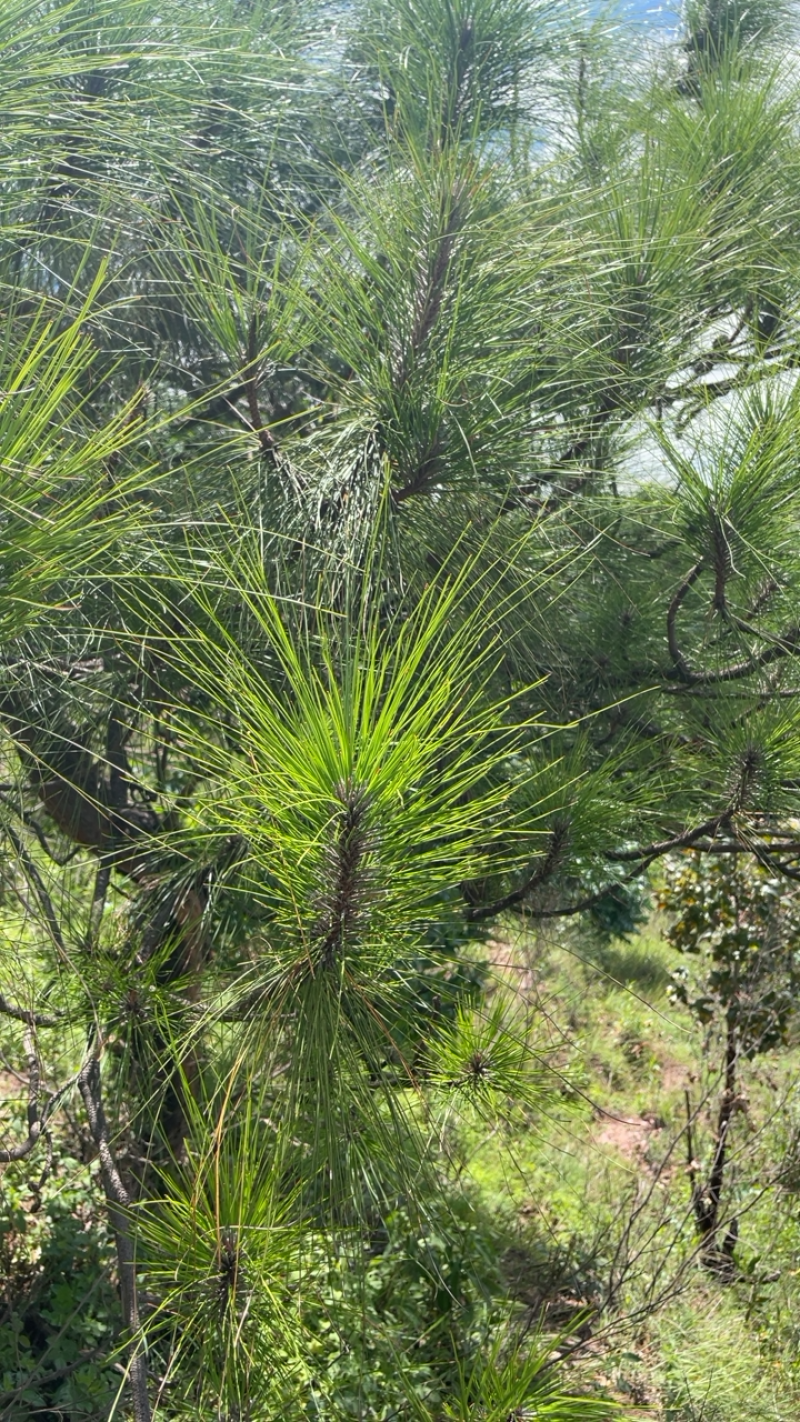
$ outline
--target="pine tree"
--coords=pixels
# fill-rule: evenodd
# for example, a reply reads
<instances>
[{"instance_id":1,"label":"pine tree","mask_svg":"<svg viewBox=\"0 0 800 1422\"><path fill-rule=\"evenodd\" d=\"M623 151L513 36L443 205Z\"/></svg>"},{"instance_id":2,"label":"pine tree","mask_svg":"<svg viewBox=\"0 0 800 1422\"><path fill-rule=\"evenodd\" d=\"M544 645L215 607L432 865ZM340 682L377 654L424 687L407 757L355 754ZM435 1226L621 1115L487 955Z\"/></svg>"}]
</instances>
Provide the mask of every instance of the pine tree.
<instances>
[{"instance_id":1,"label":"pine tree","mask_svg":"<svg viewBox=\"0 0 800 1422\"><path fill-rule=\"evenodd\" d=\"M397 1211L421 1220L440 1190L436 1111L491 1110L542 1085L516 1020L491 1015L476 983L474 948L507 912L548 920L622 902L666 852L745 849L777 874L796 875L798 581L797 194L799 92L779 63L792 38L792 7L689 6L681 39L629 62L631 37L556 0L361 0L351 7L125 0L8 0L0 17L1 207L0 491L4 873L14 897L1 1010L25 1035L31 1085L26 1129L1 1158L33 1157L68 1092L82 1101L115 1238L132 1416L302 1417L309 1387L328 1416L341 1406L314 1372L315 1333L301 1299L341 1271L355 1280L336 1327L353 1330L365 1252ZM443 1336L423 1386L398 1362L395 1396L368 1415L507 1417L539 1400L551 1417L589 1417L592 1403L561 1398L541 1359L487 1347L468 1363Z\"/></svg>"}]
</instances>

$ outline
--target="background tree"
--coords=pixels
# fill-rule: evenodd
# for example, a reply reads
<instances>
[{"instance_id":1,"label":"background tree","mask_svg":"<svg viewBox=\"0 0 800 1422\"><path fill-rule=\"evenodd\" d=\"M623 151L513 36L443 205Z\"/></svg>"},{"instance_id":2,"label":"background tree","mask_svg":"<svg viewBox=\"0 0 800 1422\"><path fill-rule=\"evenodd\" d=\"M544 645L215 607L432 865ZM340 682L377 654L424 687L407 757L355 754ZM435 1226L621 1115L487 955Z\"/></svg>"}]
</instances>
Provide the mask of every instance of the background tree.
<instances>
[{"instance_id":1,"label":"background tree","mask_svg":"<svg viewBox=\"0 0 800 1422\"><path fill-rule=\"evenodd\" d=\"M721 1090L711 1163L702 1181L694 1151L692 1111L687 1092L689 1175L698 1230L704 1242L707 1260L715 1267L729 1267L739 1230L736 1221L728 1228L721 1250L716 1241L732 1127L737 1113L746 1105L740 1082L741 1064L786 1042L793 1024L798 988L798 947L800 940L797 891L792 880L778 875L749 857L733 855L705 861L692 855L682 861L669 861L658 904L673 917L666 937L680 952L699 957L705 970L698 976L685 967L674 974L674 994L700 1022L719 1035L722 1054Z\"/></svg>"}]
</instances>

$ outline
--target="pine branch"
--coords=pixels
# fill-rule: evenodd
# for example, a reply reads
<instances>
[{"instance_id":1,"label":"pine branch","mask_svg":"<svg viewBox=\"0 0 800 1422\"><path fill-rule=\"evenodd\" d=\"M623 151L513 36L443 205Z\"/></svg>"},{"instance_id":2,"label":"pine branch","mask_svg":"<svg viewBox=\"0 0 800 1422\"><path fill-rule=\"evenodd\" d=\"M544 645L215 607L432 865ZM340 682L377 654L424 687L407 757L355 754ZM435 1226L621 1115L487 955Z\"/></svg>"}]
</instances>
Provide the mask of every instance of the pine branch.
<instances>
[{"instance_id":1,"label":"pine branch","mask_svg":"<svg viewBox=\"0 0 800 1422\"><path fill-rule=\"evenodd\" d=\"M260 406L259 393L260 376L258 366L258 321L255 313L251 318L248 332L247 355L247 364L243 373L243 382L250 416L251 426L258 439L262 454L268 457L274 464L278 460L278 448L274 436L263 420Z\"/></svg>"},{"instance_id":2,"label":"pine branch","mask_svg":"<svg viewBox=\"0 0 800 1422\"><path fill-rule=\"evenodd\" d=\"M466 915L468 922L480 922L495 917L501 912L522 902L525 897L548 880L556 871L563 857L568 839L568 823L555 827L551 832L547 853L521 885L490 904L473 908Z\"/></svg>"},{"instance_id":3,"label":"pine branch","mask_svg":"<svg viewBox=\"0 0 800 1422\"><path fill-rule=\"evenodd\" d=\"M707 835L713 835L729 821L732 813L732 808L728 807L722 812L707 820L695 828L686 830L672 837L628 850L606 850L606 858L615 862L639 860L649 864L668 853L679 849L690 848Z\"/></svg>"},{"instance_id":4,"label":"pine branch","mask_svg":"<svg viewBox=\"0 0 800 1422\"><path fill-rule=\"evenodd\" d=\"M676 675L687 684L693 684L696 678L690 670L678 645L676 630L676 620L678 612L688 593L703 571L704 563L702 559L697 562L684 579L674 596L669 606L667 618L667 637L669 649L675 668Z\"/></svg>"},{"instance_id":5,"label":"pine branch","mask_svg":"<svg viewBox=\"0 0 800 1422\"><path fill-rule=\"evenodd\" d=\"M720 685L745 678L783 658L800 652L800 626L795 626L779 637L772 637L759 631L743 620L733 616L730 620L742 630L763 640L769 640L770 645L757 655L723 668L705 671L697 671L691 668L680 648L677 637L676 624L677 614L688 593L705 569L705 562L702 558L695 564L681 584L671 601L667 617L667 640L674 667L673 678L678 678L685 686L692 687ZM718 611L724 609L724 594L721 589L722 571L719 567L716 574L714 604Z\"/></svg>"},{"instance_id":6,"label":"pine branch","mask_svg":"<svg viewBox=\"0 0 800 1422\"><path fill-rule=\"evenodd\" d=\"M52 1014L43 1013L23 1008L8 1001L4 996L0 995L0 1013L24 1023L30 1027L54 1027L64 1020L65 1014L62 1010Z\"/></svg>"}]
</instances>

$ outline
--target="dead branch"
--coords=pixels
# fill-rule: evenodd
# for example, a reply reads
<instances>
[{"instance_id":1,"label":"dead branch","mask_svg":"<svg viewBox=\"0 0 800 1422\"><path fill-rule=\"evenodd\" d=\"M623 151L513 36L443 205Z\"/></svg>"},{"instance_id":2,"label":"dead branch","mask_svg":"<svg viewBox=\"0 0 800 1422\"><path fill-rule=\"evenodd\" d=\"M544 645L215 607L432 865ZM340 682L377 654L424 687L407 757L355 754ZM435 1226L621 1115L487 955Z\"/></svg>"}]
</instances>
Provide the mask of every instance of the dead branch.
<instances>
[{"instance_id":1,"label":"dead branch","mask_svg":"<svg viewBox=\"0 0 800 1422\"><path fill-rule=\"evenodd\" d=\"M115 1235L119 1274L123 1321L130 1335L128 1373L130 1384L134 1422L152 1422L148 1392L148 1377L147 1360L141 1335L136 1270L136 1255L129 1216L131 1198L121 1178L112 1148L102 1098L100 1064L97 1056L92 1054L77 1078L92 1137L97 1147L110 1222Z\"/></svg>"}]
</instances>

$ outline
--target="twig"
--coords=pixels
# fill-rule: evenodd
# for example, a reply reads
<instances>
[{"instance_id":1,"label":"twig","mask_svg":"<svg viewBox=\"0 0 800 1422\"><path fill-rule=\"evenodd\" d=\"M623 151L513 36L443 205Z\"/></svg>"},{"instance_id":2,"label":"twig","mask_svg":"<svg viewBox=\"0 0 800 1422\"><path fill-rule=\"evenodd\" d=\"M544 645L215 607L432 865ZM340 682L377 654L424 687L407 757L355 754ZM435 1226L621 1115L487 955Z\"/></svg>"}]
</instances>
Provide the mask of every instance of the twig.
<instances>
[{"instance_id":1,"label":"twig","mask_svg":"<svg viewBox=\"0 0 800 1422\"><path fill-rule=\"evenodd\" d=\"M277 442L262 418L259 399L258 342L258 321L254 313L249 324L247 351L247 363L244 373L244 384L252 429L257 436L262 453L276 463L278 456Z\"/></svg>"},{"instance_id":2,"label":"twig","mask_svg":"<svg viewBox=\"0 0 800 1422\"><path fill-rule=\"evenodd\" d=\"M525 880L521 886L489 904L473 908L466 914L469 922L479 922L492 917L522 901L525 896L552 876L562 856L566 841L568 829L565 824L554 827L551 833L547 853Z\"/></svg>"},{"instance_id":3,"label":"twig","mask_svg":"<svg viewBox=\"0 0 800 1422\"><path fill-rule=\"evenodd\" d=\"M53 1027L63 1021L65 1014L62 1010L52 1014L48 1014L23 1008L8 1001L4 996L0 995L0 1013L13 1018L24 1023L30 1027Z\"/></svg>"},{"instance_id":4,"label":"twig","mask_svg":"<svg viewBox=\"0 0 800 1422\"><path fill-rule=\"evenodd\" d=\"M68 954L50 896L35 863L15 831L7 824L4 831L12 842L29 884L33 889L44 915L49 932L55 947L64 961L68 961Z\"/></svg>"},{"instance_id":5,"label":"twig","mask_svg":"<svg viewBox=\"0 0 800 1422\"><path fill-rule=\"evenodd\" d=\"M761 632L737 617L729 618L739 629L770 644L759 654L717 670L697 671L690 667L678 644L676 628L677 615L686 596L705 568L705 563L702 558L691 569L673 597L667 614L667 640L674 668L673 677L678 679L686 687L696 687L718 685L745 678L780 659L800 652L800 626L795 626L778 636ZM719 605L720 592L718 587L715 596L715 606Z\"/></svg>"},{"instance_id":6,"label":"twig","mask_svg":"<svg viewBox=\"0 0 800 1422\"><path fill-rule=\"evenodd\" d=\"M677 674L681 681L691 685L696 679L695 674L690 670L678 646L676 630L676 622L677 614L686 596L704 569L704 563L702 559L697 562L684 579L671 601L667 616L667 637L670 654Z\"/></svg>"},{"instance_id":7,"label":"twig","mask_svg":"<svg viewBox=\"0 0 800 1422\"><path fill-rule=\"evenodd\" d=\"M127 1213L131 1205L130 1196L121 1178L111 1146L103 1104L99 1061L96 1055L91 1055L79 1074L78 1081L93 1139L97 1147L110 1221L116 1239L123 1321L130 1335L128 1372L130 1383L134 1422L151 1422L151 1411L149 1402L147 1361L141 1337L135 1252Z\"/></svg>"},{"instance_id":8,"label":"twig","mask_svg":"<svg viewBox=\"0 0 800 1422\"><path fill-rule=\"evenodd\" d=\"M101 858L96 874L85 942L86 952L92 952L96 945L98 938L110 880L111 867L107 859Z\"/></svg>"},{"instance_id":9,"label":"twig","mask_svg":"<svg viewBox=\"0 0 800 1422\"><path fill-rule=\"evenodd\" d=\"M29 1027L25 1034L25 1048L28 1061L28 1106L27 1111L28 1133L27 1138L16 1146L0 1150L0 1163L8 1163L20 1160L28 1156L37 1144L41 1136L43 1124L40 1118L38 1102L40 1079L39 1062L31 1029Z\"/></svg>"}]
</instances>

